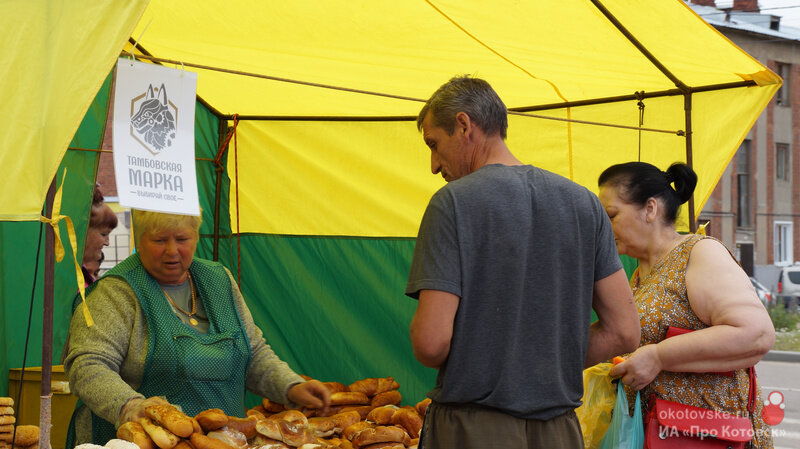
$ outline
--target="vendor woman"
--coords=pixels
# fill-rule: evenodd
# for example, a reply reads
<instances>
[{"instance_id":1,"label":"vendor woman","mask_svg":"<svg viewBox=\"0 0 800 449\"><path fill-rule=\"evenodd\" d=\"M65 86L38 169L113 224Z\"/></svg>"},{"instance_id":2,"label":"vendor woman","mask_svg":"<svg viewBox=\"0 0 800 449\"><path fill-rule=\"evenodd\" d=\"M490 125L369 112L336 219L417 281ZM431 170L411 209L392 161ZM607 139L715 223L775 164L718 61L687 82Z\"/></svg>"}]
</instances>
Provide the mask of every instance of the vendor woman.
<instances>
[{"instance_id":1,"label":"vendor woman","mask_svg":"<svg viewBox=\"0 0 800 449\"><path fill-rule=\"evenodd\" d=\"M329 391L317 380L306 381L281 361L266 343L229 271L220 264L194 257L199 235L201 217L138 211L133 212L134 236L137 252L116 266L91 287L86 300L95 324L89 328L80 309L74 311L69 332L69 349L64 362L72 390L82 400L74 414L67 448L88 442L102 445L115 436L116 429L125 422L138 420L147 405L167 401L191 416L210 408L220 408L230 416L245 416L245 389L270 400L294 406L321 408L329 406Z\"/></svg>"}]
</instances>

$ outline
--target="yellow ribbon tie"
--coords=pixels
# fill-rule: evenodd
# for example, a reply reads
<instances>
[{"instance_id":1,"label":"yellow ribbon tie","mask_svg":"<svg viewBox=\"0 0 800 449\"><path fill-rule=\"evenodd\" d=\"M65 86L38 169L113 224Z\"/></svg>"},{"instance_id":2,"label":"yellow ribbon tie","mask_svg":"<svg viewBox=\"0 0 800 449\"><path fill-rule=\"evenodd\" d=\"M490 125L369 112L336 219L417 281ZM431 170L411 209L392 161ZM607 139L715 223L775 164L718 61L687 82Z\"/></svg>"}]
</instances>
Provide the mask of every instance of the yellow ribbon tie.
<instances>
[{"instance_id":1,"label":"yellow ribbon tie","mask_svg":"<svg viewBox=\"0 0 800 449\"><path fill-rule=\"evenodd\" d=\"M40 215L40 221L49 225L53 228L54 234L54 247L56 262L62 262L65 252L60 236L59 221L65 220L69 239L72 250L74 263L76 270L76 278L78 285L78 289L82 299L82 309L84 317L88 327L92 327L94 323L85 300L85 280L80 265L77 260L77 241L73 223L69 216L60 215L60 211L63 187L63 184L66 177L67 169L65 168L61 183L55 195L53 206L52 219Z\"/></svg>"}]
</instances>

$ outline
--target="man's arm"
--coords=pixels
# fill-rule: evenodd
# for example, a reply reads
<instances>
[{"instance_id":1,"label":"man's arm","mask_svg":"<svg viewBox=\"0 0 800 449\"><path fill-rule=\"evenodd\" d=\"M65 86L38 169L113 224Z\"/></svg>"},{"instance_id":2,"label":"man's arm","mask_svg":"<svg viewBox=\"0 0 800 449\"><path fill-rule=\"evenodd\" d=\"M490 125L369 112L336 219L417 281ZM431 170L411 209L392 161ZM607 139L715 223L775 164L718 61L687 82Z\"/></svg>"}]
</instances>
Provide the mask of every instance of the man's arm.
<instances>
[{"instance_id":1,"label":"man's arm","mask_svg":"<svg viewBox=\"0 0 800 449\"><path fill-rule=\"evenodd\" d=\"M421 290L419 294L418 306L410 326L410 337L414 355L423 365L434 368L439 368L448 357L453 333L455 315L460 301L459 297L451 293L438 290Z\"/></svg>"},{"instance_id":2,"label":"man's arm","mask_svg":"<svg viewBox=\"0 0 800 449\"><path fill-rule=\"evenodd\" d=\"M639 345L641 334L639 317L624 270L620 270L594 283L593 307L598 317L597 321L591 325L585 366L588 367L609 359L614 356L635 351Z\"/></svg>"}]
</instances>

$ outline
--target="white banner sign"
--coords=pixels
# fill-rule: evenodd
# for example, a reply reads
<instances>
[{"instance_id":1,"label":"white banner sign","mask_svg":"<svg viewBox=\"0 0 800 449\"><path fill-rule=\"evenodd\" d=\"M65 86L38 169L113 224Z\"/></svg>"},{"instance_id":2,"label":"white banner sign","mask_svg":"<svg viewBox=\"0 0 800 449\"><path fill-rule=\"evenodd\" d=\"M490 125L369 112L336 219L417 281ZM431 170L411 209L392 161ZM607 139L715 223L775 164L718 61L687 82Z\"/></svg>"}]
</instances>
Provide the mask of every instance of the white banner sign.
<instances>
[{"instance_id":1,"label":"white banner sign","mask_svg":"<svg viewBox=\"0 0 800 449\"><path fill-rule=\"evenodd\" d=\"M113 148L115 172L120 205L137 209L188 215L200 215L195 165L194 138L194 127L197 73L119 58L117 66L114 102L113 133Z\"/></svg>"}]
</instances>

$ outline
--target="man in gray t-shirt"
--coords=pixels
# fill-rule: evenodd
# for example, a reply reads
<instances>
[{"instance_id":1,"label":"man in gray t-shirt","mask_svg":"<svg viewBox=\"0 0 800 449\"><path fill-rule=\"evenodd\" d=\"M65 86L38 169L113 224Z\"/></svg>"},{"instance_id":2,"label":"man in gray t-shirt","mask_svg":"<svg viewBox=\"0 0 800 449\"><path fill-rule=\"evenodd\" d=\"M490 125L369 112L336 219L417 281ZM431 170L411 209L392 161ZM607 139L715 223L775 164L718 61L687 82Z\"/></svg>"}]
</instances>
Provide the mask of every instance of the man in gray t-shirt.
<instances>
[{"instance_id":1,"label":"man in gray t-shirt","mask_svg":"<svg viewBox=\"0 0 800 449\"><path fill-rule=\"evenodd\" d=\"M507 112L504 104L486 81L469 77L455 77L436 91L420 112L417 123L430 150L432 174L441 173L448 183L432 197L421 224L405 294L420 300L409 331L415 355L422 364L439 369L436 385L429 395L433 401L426 417L421 444L424 449L460 447L582 447L583 442L574 409L581 403L583 368L637 348L639 341L639 321L624 271L618 258L610 222L595 194L560 176L520 162L506 147ZM590 326L592 306L599 320Z\"/></svg>"}]
</instances>

